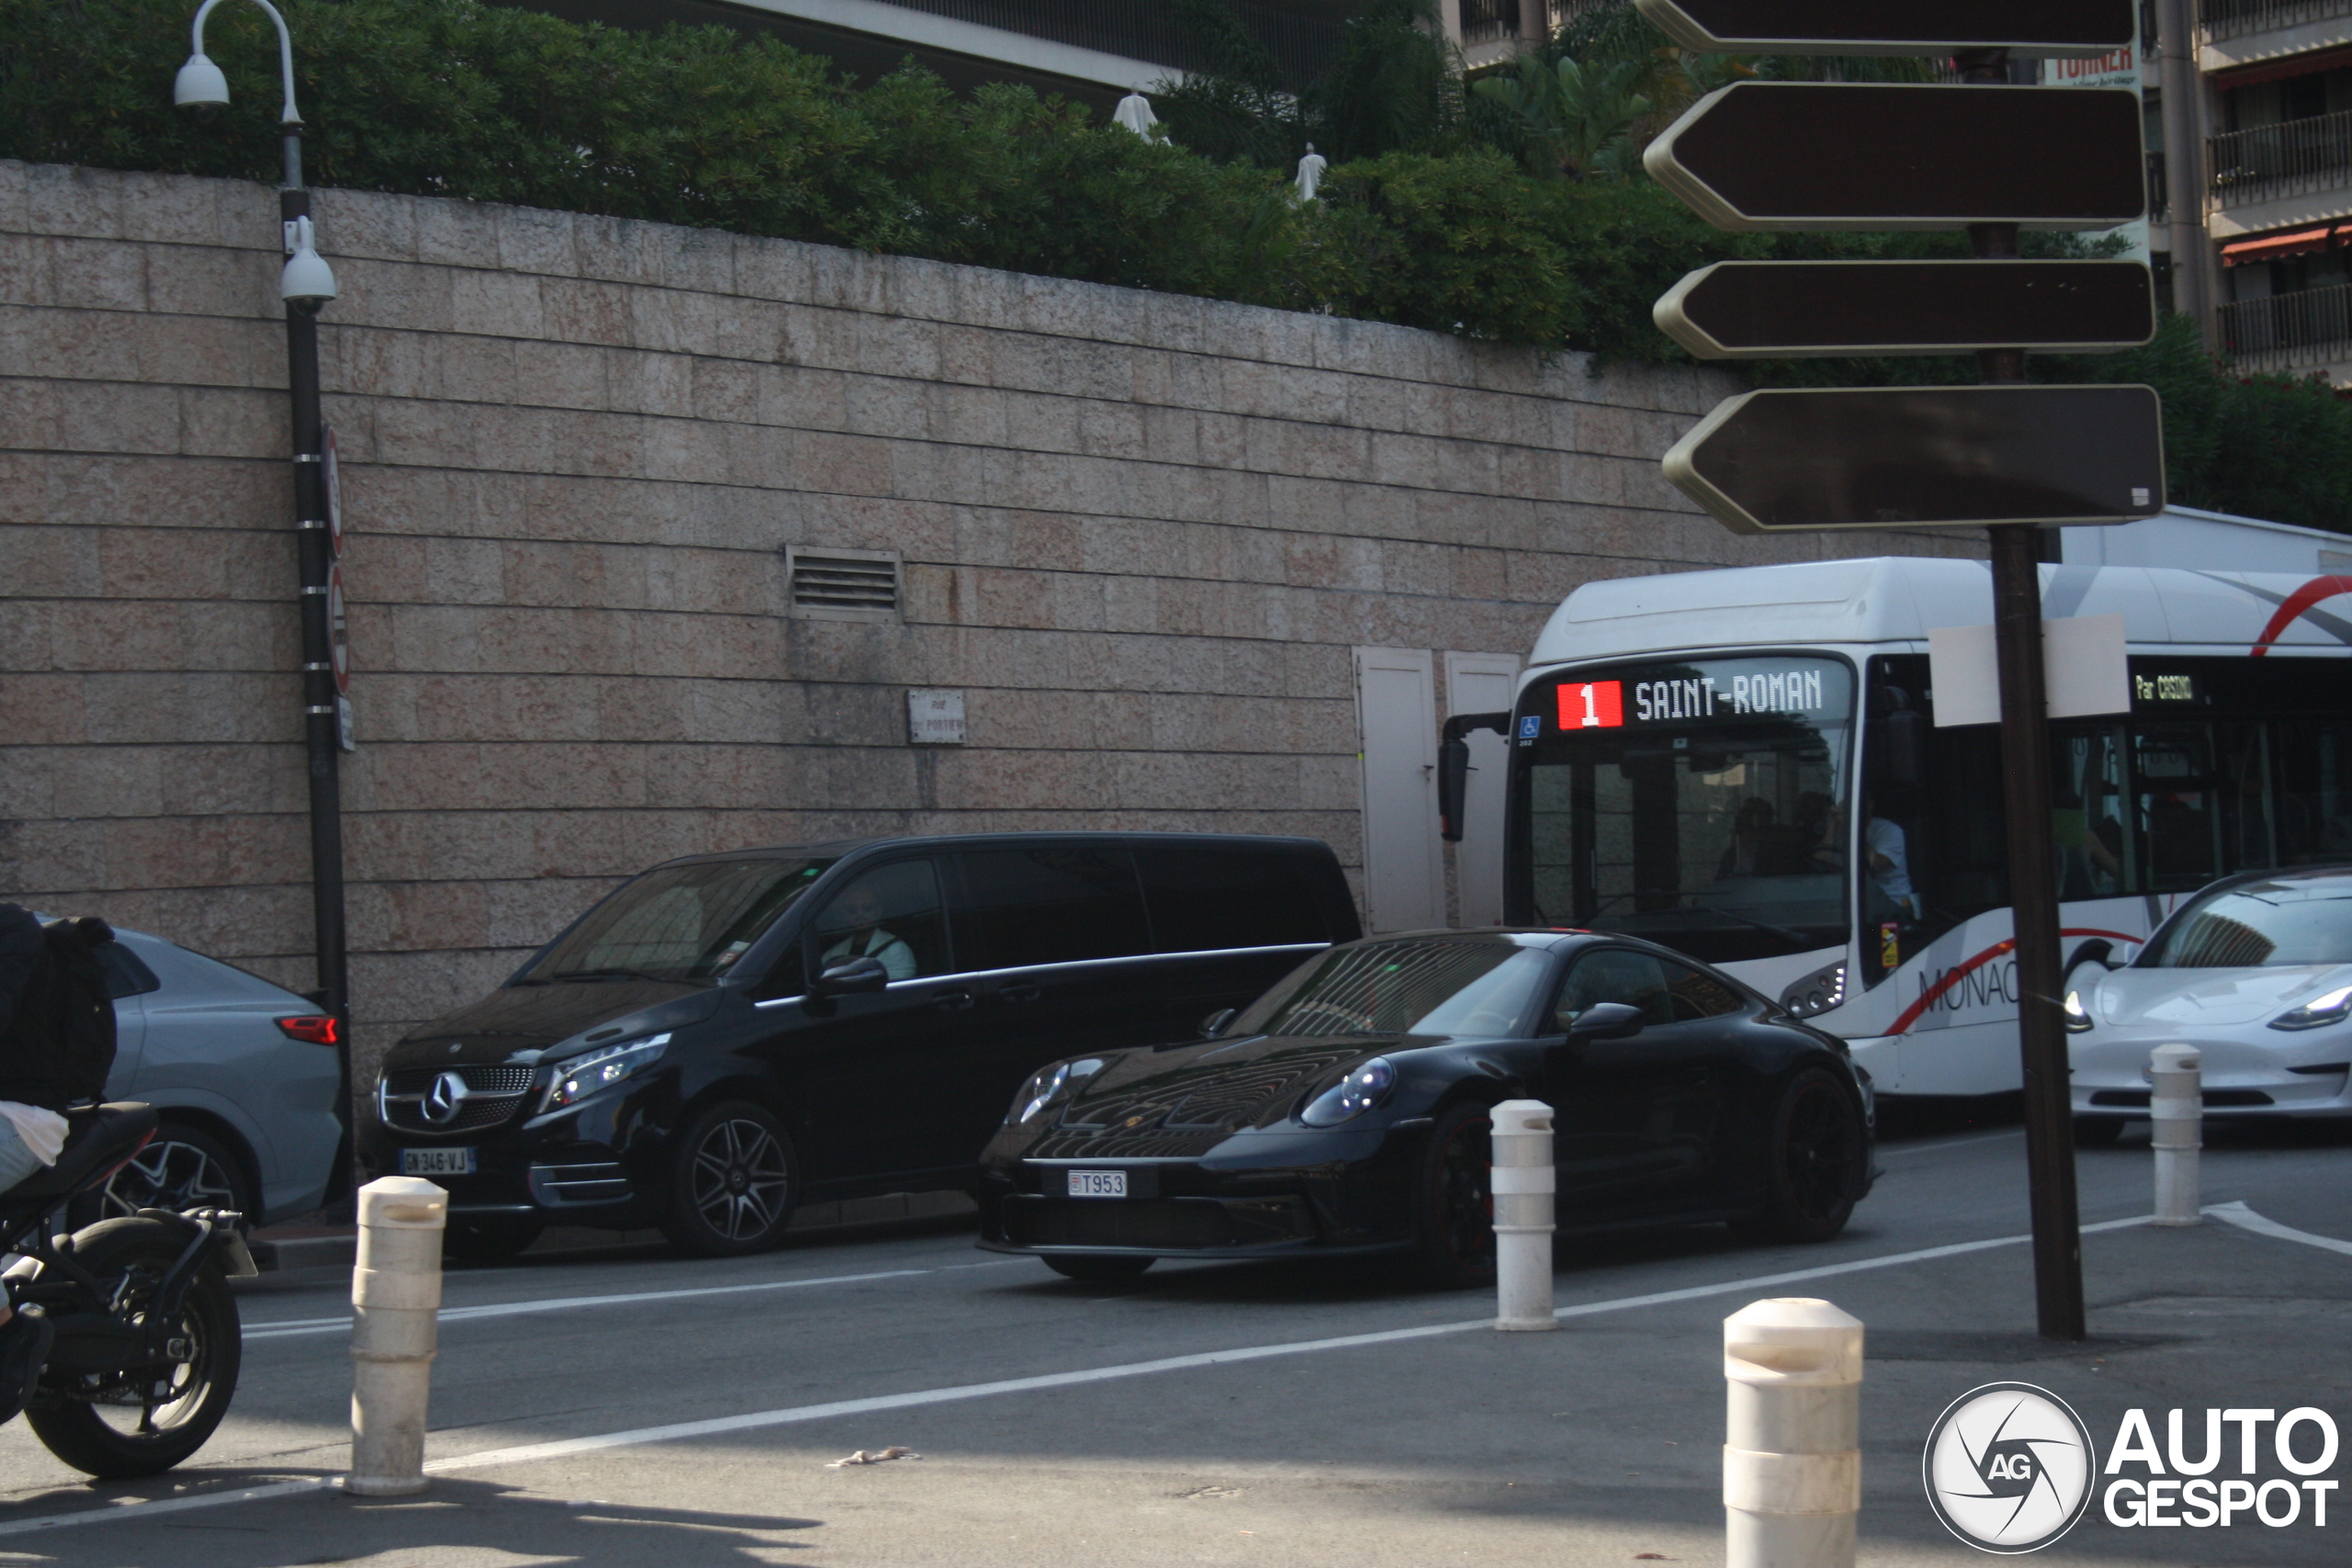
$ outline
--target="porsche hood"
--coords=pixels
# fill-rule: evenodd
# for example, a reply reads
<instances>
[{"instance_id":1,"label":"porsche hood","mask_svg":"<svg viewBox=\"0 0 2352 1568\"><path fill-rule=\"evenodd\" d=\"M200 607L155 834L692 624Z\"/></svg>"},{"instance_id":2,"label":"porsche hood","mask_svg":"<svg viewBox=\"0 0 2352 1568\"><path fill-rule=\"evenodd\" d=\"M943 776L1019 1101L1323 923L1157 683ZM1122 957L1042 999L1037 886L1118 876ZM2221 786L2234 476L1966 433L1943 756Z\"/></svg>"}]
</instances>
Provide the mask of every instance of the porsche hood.
<instances>
[{"instance_id":1,"label":"porsche hood","mask_svg":"<svg viewBox=\"0 0 2352 1568\"><path fill-rule=\"evenodd\" d=\"M1117 1058L1069 1101L1040 1118L1046 1124L1023 1156L1036 1158L1198 1156L1237 1132L1278 1121L1288 1113L1301 1094L1334 1079L1355 1063L1399 1047L1400 1036L1290 1037L1252 1036L1230 1042L1208 1042L1170 1049L1137 1051Z\"/></svg>"}]
</instances>

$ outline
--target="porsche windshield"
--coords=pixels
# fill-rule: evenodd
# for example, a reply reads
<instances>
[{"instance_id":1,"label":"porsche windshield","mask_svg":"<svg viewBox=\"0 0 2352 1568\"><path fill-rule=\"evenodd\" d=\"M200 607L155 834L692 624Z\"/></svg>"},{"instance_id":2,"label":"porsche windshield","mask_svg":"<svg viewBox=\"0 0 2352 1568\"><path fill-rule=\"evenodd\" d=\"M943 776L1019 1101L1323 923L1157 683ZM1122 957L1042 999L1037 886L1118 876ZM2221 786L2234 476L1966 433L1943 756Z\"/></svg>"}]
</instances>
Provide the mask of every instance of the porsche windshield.
<instances>
[{"instance_id":1,"label":"porsche windshield","mask_svg":"<svg viewBox=\"0 0 2352 1568\"><path fill-rule=\"evenodd\" d=\"M1713 962L1768 957L1844 944L1848 939L1848 829L1854 676L1843 660L1796 654L1621 666L1533 684L1522 694L1514 725L1517 897L1532 921L1639 934Z\"/></svg>"},{"instance_id":2,"label":"porsche windshield","mask_svg":"<svg viewBox=\"0 0 2352 1568\"><path fill-rule=\"evenodd\" d=\"M1440 941L1387 942L1341 949L1312 962L1250 1008L1228 1032L1236 1036L1256 1033L1297 1036L1360 1034L1501 1035L1510 1033L1527 1013L1548 964L1544 953L1496 941Z\"/></svg>"},{"instance_id":3,"label":"porsche windshield","mask_svg":"<svg viewBox=\"0 0 2352 1568\"><path fill-rule=\"evenodd\" d=\"M650 979L687 984L707 984L719 977L832 863L829 858L747 857L740 860L699 862L654 868L622 886L533 961L514 983L530 986L560 980Z\"/></svg>"}]
</instances>

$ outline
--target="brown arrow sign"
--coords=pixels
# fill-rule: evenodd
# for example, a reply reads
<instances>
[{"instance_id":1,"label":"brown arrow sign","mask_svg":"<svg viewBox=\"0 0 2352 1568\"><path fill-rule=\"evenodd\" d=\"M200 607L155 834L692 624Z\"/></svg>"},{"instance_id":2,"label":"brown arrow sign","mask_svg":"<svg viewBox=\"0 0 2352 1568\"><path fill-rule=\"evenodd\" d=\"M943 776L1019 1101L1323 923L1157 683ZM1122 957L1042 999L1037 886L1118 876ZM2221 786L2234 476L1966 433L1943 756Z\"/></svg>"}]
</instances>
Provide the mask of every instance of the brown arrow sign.
<instances>
[{"instance_id":1,"label":"brown arrow sign","mask_svg":"<svg viewBox=\"0 0 2352 1568\"><path fill-rule=\"evenodd\" d=\"M1700 359L1951 354L1988 347L2023 347L2047 352L2104 352L2146 344L2154 334L2154 291L2149 267L2134 261L1981 261L1727 262L1688 275L1653 308L1657 324Z\"/></svg>"},{"instance_id":2,"label":"brown arrow sign","mask_svg":"<svg viewBox=\"0 0 2352 1568\"><path fill-rule=\"evenodd\" d=\"M2138 39L2136 0L1941 0L1932 5L1891 5L1888 0L1635 0L1643 16L1679 45L1706 51L1932 56L1984 49L2006 49L2020 56L2090 57L2130 47Z\"/></svg>"},{"instance_id":3,"label":"brown arrow sign","mask_svg":"<svg viewBox=\"0 0 2352 1568\"><path fill-rule=\"evenodd\" d=\"M1667 454L1662 467L1669 480L1724 525L1742 533L1987 524L2079 525L2121 523L2155 515L2165 507L2164 455L2158 394L2145 386L1990 386L1947 388L1756 391L1727 400Z\"/></svg>"},{"instance_id":4,"label":"brown arrow sign","mask_svg":"<svg viewBox=\"0 0 2352 1568\"><path fill-rule=\"evenodd\" d=\"M1739 231L1947 230L1980 223L2010 223L2039 230L2102 230L2143 217L2146 207L2141 97L2128 89L1770 83L1746 82L1717 90L1701 100L1645 150L1646 172L1716 227Z\"/></svg>"}]
</instances>

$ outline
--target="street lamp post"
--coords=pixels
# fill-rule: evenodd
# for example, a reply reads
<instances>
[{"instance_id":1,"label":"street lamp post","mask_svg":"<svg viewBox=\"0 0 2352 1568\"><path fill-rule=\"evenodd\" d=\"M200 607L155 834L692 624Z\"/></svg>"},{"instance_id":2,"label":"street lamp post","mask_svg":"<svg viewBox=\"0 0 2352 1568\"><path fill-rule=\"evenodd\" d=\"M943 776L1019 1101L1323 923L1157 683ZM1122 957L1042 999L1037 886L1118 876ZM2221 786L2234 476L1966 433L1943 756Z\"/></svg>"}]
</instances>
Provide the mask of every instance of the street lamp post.
<instances>
[{"instance_id":1,"label":"street lamp post","mask_svg":"<svg viewBox=\"0 0 2352 1568\"><path fill-rule=\"evenodd\" d=\"M351 1066L339 765L344 714L330 607L336 545L331 536L318 354L318 313L338 292L332 270L315 248L310 192L304 185L289 34L283 17L269 0L254 0L273 20L278 39L283 96L280 121L285 175L279 196L285 256L279 288L286 314L300 596L318 1000L335 1019L340 1086L335 1112L346 1134L335 1193L347 1187L350 1148ZM192 21L192 53L175 81L175 104L207 116L230 102L226 77L204 51L205 22L221 0L204 0Z\"/></svg>"}]
</instances>

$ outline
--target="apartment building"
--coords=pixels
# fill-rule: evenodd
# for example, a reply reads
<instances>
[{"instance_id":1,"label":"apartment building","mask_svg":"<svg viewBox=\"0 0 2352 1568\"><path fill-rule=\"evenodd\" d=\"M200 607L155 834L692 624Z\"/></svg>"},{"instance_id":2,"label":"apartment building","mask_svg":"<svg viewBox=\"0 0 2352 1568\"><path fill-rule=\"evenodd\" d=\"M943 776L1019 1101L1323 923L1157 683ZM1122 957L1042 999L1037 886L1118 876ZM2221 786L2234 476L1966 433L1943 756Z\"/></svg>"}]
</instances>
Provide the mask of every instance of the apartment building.
<instances>
[{"instance_id":1,"label":"apartment building","mask_svg":"<svg viewBox=\"0 0 2352 1568\"><path fill-rule=\"evenodd\" d=\"M2174 145L2196 155L2198 181L2176 194L2198 196L2196 207L2175 217L2202 221L2175 283L2183 309L2202 303L2213 343L2246 369L2325 374L2338 388L2352 387L2352 0L2165 0L2188 47L2166 51L2167 89L2180 77L2186 124L2165 126Z\"/></svg>"}]
</instances>

